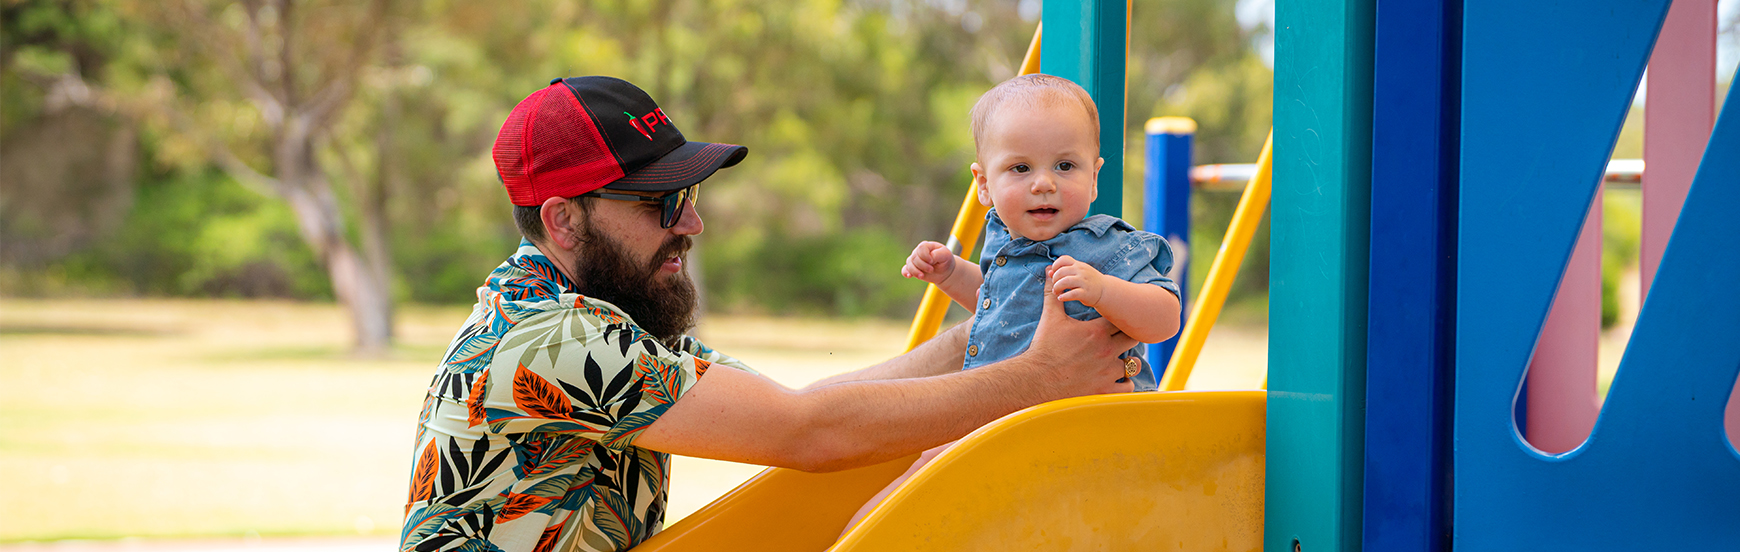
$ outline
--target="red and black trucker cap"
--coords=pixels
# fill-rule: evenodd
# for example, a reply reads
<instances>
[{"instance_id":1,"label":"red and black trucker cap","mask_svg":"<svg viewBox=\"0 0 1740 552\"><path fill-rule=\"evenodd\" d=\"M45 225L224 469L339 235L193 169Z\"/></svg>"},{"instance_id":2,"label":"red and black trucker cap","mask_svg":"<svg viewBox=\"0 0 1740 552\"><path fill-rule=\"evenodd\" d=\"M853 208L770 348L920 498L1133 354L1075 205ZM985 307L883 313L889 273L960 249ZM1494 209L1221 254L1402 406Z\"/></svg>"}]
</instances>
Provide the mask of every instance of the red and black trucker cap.
<instances>
[{"instance_id":1,"label":"red and black trucker cap","mask_svg":"<svg viewBox=\"0 0 1740 552\"><path fill-rule=\"evenodd\" d=\"M553 79L548 87L532 93L514 107L499 133L492 152L496 167L514 206L537 206L551 197L573 197L604 187L617 190L656 192L677 190L699 183L721 168L733 166L744 158L748 149L739 145L688 141L646 93L629 82L611 77L590 76Z\"/></svg>"}]
</instances>

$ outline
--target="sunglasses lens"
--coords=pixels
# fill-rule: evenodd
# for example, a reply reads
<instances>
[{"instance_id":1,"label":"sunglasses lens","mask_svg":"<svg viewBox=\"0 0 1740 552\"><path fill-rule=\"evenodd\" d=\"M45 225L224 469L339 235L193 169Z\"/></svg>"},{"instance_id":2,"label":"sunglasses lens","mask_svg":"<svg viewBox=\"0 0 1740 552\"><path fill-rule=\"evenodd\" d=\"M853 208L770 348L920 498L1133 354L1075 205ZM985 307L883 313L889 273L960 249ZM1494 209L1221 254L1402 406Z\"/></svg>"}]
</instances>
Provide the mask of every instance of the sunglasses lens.
<instances>
[{"instance_id":1,"label":"sunglasses lens","mask_svg":"<svg viewBox=\"0 0 1740 552\"><path fill-rule=\"evenodd\" d=\"M681 217L683 208L695 187L690 187L663 197L661 227L666 228L672 228Z\"/></svg>"}]
</instances>

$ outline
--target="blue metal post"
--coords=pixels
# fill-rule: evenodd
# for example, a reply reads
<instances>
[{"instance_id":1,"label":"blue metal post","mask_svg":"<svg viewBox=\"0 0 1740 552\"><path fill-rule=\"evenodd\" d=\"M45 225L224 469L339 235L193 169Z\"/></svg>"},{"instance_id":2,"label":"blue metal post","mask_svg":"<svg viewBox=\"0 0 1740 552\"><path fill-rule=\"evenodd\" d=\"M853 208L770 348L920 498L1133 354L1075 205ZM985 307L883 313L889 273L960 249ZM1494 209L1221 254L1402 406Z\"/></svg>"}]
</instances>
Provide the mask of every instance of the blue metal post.
<instances>
[{"instance_id":1,"label":"blue metal post","mask_svg":"<svg viewBox=\"0 0 1740 552\"><path fill-rule=\"evenodd\" d=\"M1449 500L1450 408L1452 379L1457 161L1460 0L1417 0L1410 2L1381 2L1377 5L1373 63L1373 111L1371 213L1366 389L1363 548L1369 551L1445 552L1449 550Z\"/></svg>"},{"instance_id":2,"label":"blue metal post","mask_svg":"<svg viewBox=\"0 0 1740 552\"><path fill-rule=\"evenodd\" d=\"M1122 215L1124 130L1128 0L1044 0L1042 12L1044 27L1041 49L1041 72L1069 79L1082 86L1094 99L1100 119L1101 156L1106 161L1098 176L1098 194L1090 209L1091 214Z\"/></svg>"},{"instance_id":3,"label":"blue metal post","mask_svg":"<svg viewBox=\"0 0 1740 552\"><path fill-rule=\"evenodd\" d=\"M1162 117L1149 120L1145 125L1146 143L1146 171L1144 179L1144 225L1146 230L1164 237L1174 250L1174 262L1170 276L1178 286L1183 304L1188 298L1188 264L1190 221L1189 210L1191 194L1190 172L1195 121L1182 117ZM1163 376L1178 342L1179 335L1160 343L1147 345L1147 357L1154 370L1157 379ZM1181 328L1188 315L1188 303L1180 312Z\"/></svg>"}]
</instances>

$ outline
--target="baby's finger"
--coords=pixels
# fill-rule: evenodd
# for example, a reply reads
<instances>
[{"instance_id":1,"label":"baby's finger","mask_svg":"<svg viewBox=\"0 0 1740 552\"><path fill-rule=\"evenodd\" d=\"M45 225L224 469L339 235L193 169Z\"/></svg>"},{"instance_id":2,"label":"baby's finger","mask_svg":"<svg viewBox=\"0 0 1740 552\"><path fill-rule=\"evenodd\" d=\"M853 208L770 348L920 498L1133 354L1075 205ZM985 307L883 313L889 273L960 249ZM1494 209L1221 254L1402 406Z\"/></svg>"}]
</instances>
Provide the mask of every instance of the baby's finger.
<instances>
[{"instance_id":1,"label":"baby's finger","mask_svg":"<svg viewBox=\"0 0 1740 552\"><path fill-rule=\"evenodd\" d=\"M1054 290L1060 294L1060 300L1064 291L1071 291L1078 290L1083 287L1083 282L1081 278L1073 276L1055 278L1053 285Z\"/></svg>"},{"instance_id":2,"label":"baby's finger","mask_svg":"<svg viewBox=\"0 0 1740 552\"><path fill-rule=\"evenodd\" d=\"M1080 302L1082 297L1085 293L1084 291L1078 288L1073 289L1069 289L1058 294L1058 299L1063 302L1075 301Z\"/></svg>"},{"instance_id":3,"label":"baby's finger","mask_svg":"<svg viewBox=\"0 0 1740 552\"><path fill-rule=\"evenodd\" d=\"M940 247L927 252L926 260L935 265L940 265L953 255L946 247Z\"/></svg>"}]
</instances>

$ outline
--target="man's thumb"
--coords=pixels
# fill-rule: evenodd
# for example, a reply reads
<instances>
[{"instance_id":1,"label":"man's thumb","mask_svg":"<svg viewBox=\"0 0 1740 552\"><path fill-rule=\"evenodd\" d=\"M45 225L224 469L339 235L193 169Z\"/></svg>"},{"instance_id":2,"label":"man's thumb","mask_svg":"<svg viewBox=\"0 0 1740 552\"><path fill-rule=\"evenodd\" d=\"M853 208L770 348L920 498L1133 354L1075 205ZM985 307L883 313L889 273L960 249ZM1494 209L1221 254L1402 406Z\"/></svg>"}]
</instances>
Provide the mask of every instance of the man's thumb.
<instances>
[{"instance_id":1,"label":"man's thumb","mask_svg":"<svg viewBox=\"0 0 1740 552\"><path fill-rule=\"evenodd\" d=\"M1044 283L1044 297L1042 305L1042 318L1056 315L1062 312L1062 304L1057 295L1054 284L1054 280L1051 275L1048 269Z\"/></svg>"}]
</instances>

